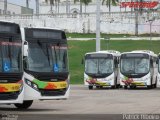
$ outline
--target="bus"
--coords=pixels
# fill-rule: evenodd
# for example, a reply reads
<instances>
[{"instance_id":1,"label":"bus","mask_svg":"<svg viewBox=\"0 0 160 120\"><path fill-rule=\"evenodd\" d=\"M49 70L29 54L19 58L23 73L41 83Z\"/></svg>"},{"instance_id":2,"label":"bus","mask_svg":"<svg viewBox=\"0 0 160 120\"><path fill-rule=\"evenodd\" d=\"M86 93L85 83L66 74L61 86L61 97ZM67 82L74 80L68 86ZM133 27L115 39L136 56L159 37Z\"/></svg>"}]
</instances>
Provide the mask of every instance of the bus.
<instances>
[{"instance_id":1,"label":"bus","mask_svg":"<svg viewBox=\"0 0 160 120\"><path fill-rule=\"evenodd\" d=\"M145 86L148 88L156 88L157 80L157 66L156 62L157 60L157 56L154 52L147 50L134 50L136 51L126 52L122 53L120 59L120 85L125 88L125 89L129 87L132 88L140 87Z\"/></svg>"},{"instance_id":2,"label":"bus","mask_svg":"<svg viewBox=\"0 0 160 120\"><path fill-rule=\"evenodd\" d=\"M118 64L119 62L120 52L113 50L110 50L106 51L90 52L85 54L85 66L84 79L84 83L89 89L93 89L94 85L97 88L101 88L105 87L116 88L120 84L119 79L119 69Z\"/></svg>"},{"instance_id":3,"label":"bus","mask_svg":"<svg viewBox=\"0 0 160 120\"><path fill-rule=\"evenodd\" d=\"M12 104L23 103L24 87L23 79L22 60L22 41L20 28L18 24L11 22L0 21L0 104Z\"/></svg>"},{"instance_id":4,"label":"bus","mask_svg":"<svg viewBox=\"0 0 160 120\"><path fill-rule=\"evenodd\" d=\"M160 54L159 52L157 61L158 67L157 80L157 85L160 85Z\"/></svg>"},{"instance_id":5,"label":"bus","mask_svg":"<svg viewBox=\"0 0 160 120\"><path fill-rule=\"evenodd\" d=\"M31 28L23 28L21 29L22 33L22 38L24 42L23 60L24 70L24 80L25 82L24 87L25 91L24 95L24 99L33 102L33 100L52 100L67 99L69 96L70 87L69 82L69 77L68 56L68 48L66 36L64 31L62 30L47 28L35 28L29 27Z\"/></svg>"}]
</instances>

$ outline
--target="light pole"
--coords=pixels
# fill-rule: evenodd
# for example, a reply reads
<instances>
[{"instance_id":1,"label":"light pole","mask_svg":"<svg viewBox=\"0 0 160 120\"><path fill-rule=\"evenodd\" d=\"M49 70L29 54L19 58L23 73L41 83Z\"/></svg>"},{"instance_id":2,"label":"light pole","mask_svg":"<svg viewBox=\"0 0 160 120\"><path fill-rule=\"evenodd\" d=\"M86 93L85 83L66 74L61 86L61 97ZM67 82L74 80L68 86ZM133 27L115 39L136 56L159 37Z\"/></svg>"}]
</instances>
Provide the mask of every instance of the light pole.
<instances>
[{"instance_id":1,"label":"light pole","mask_svg":"<svg viewBox=\"0 0 160 120\"><path fill-rule=\"evenodd\" d=\"M152 30L152 23L154 22L155 18L149 20L146 22L149 22L150 28L150 50L152 50L152 32L151 34Z\"/></svg>"},{"instance_id":2,"label":"light pole","mask_svg":"<svg viewBox=\"0 0 160 120\"><path fill-rule=\"evenodd\" d=\"M100 51L100 0L97 0L97 4L96 15L96 51Z\"/></svg>"}]
</instances>

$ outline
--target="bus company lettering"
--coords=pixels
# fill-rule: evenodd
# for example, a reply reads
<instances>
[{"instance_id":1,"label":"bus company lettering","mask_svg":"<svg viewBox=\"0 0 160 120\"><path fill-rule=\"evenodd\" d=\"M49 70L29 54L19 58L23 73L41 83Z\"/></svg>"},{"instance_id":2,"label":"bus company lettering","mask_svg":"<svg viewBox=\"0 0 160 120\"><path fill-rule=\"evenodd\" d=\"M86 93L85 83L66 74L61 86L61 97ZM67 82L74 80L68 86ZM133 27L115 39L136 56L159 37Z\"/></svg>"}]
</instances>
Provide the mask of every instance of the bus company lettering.
<instances>
[{"instance_id":1,"label":"bus company lettering","mask_svg":"<svg viewBox=\"0 0 160 120\"><path fill-rule=\"evenodd\" d=\"M157 6L158 4L158 2L156 1L152 1L154 2L121 2L120 5L121 8L125 7L134 8L153 8Z\"/></svg>"}]
</instances>

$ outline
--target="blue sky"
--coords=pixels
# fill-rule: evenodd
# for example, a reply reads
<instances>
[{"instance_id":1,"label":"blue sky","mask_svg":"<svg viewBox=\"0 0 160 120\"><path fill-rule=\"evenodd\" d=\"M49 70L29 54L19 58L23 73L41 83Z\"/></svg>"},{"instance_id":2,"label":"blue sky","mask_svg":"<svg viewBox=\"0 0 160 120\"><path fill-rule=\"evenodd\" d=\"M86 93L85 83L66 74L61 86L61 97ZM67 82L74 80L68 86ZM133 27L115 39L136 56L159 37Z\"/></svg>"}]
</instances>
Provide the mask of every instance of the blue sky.
<instances>
[{"instance_id":1,"label":"blue sky","mask_svg":"<svg viewBox=\"0 0 160 120\"><path fill-rule=\"evenodd\" d=\"M8 0L9 3L17 4L22 6L26 6L26 1L24 0ZM29 3L30 8L35 8L35 0L30 0L30 5Z\"/></svg>"}]
</instances>

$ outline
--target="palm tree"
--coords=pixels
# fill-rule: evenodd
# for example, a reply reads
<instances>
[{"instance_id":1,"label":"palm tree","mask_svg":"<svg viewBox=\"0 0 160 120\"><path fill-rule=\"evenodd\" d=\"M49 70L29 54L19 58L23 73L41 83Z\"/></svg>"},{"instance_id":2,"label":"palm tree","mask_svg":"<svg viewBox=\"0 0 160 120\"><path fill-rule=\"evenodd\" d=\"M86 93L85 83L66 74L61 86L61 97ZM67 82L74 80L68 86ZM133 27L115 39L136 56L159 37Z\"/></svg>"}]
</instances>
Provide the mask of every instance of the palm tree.
<instances>
[{"instance_id":1,"label":"palm tree","mask_svg":"<svg viewBox=\"0 0 160 120\"><path fill-rule=\"evenodd\" d=\"M109 12L111 12L111 5L116 6L119 0L102 0L102 5L105 4L106 4L109 9Z\"/></svg>"},{"instance_id":2,"label":"palm tree","mask_svg":"<svg viewBox=\"0 0 160 120\"><path fill-rule=\"evenodd\" d=\"M82 16L82 4L86 5L85 6L89 4L89 3L93 1L91 0L74 0L74 3L79 2L80 2L80 13Z\"/></svg>"},{"instance_id":3,"label":"palm tree","mask_svg":"<svg viewBox=\"0 0 160 120\"><path fill-rule=\"evenodd\" d=\"M53 10L53 6L56 5L56 10L57 8L57 4L58 6L58 10L59 8L59 6L60 0L45 0L46 3L48 3L49 1L50 5L50 9L51 13Z\"/></svg>"}]
</instances>

